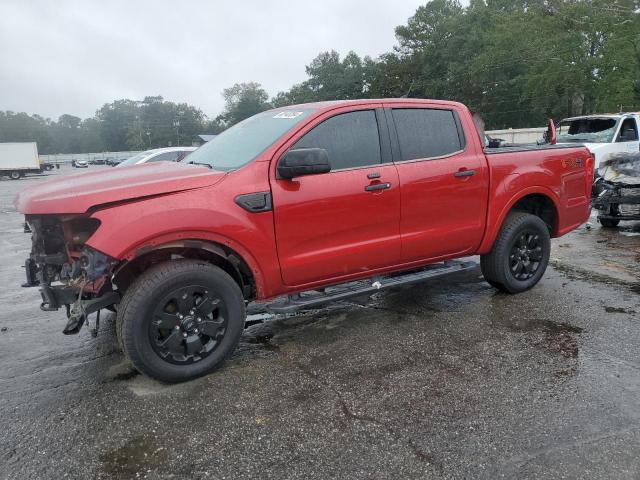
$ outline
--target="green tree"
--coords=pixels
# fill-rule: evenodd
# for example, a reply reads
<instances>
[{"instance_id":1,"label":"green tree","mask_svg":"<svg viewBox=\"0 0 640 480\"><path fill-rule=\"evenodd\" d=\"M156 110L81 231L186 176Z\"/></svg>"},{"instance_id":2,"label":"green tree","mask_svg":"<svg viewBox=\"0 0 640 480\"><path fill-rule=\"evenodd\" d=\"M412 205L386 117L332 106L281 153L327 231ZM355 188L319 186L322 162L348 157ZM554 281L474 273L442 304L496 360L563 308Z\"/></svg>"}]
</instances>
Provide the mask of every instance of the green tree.
<instances>
[{"instance_id":1,"label":"green tree","mask_svg":"<svg viewBox=\"0 0 640 480\"><path fill-rule=\"evenodd\" d=\"M471 0L465 8L459 0L433 0L417 9L405 24L395 29L398 46L374 59L350 52L343 58L335 51L320 52L306 67L307 80L279 93L270 101L267 92L256 82L237 84L224 90L225 110L210 120L197 107L167 101L161 96L147 96L141 101L122 99L102 106L93 118L83 120L71 115L63 115L56 121L24 113L0 112L0 141L37 141L41 153L138 149L190 143L193 136L199 133L219 133L230 126L270 107L327 100L385 97L415 97L459 100L484 116L487 128L545 125L546 118L616 110L620 108L640 110L640 0Z\"/></svg>"},{"instance_id":2,"label":"green tree","mask_svg":"<svg viewBox=\"0 0 640 480\"><path fill-rule=\"evenodd\" d=\"M230 126L243 120L255 114L271 108L269 101L269 96L259 83L253 82L248 83L237 83L231 87L224 89L222 95L225 101L225 110L222 117L226 125Z\"/></svg>"},{"instance_id":3,"label":"green tree","mask_svg":"<svg viewBox=\"0 0 640 480\"><path fill-rule=\"evenodd\" d=\"M80 125L80 148L79 152L102 152L107 150L104 143L101 132L100 122L94 118L89 118L82 121Z\"/></svg>"},{"instance_id":4,"label":"green tree","mask_svg":"<svg viewBox=\"0 0 640 480\"><path fill-rule=\"evenodd\" d=\"M96 113L96 118L100 123L101 134L105 147L109 151L124 151L129 149L127 140L129 136L129 129L134 123L139 113L139 109L138 102L127 99L121 99L105 105Z\"/></svg>"},{"instance_id":5,"label":"green tree","mask_svg":"<svg viewBox=\"0 0 640 480\"><path fill-rule=\"evenodd\" d=\"M49 153L52 141L51 136L51 121L38 115L31 116L23 112L17 113L10 111L0 111L0 142L37 142L40 153Z\"/></svg>"},{"instance_id":6,"label":"green tree","mask_svg":"<svg viewBox=\"0 0 640 480\"><path fill-rule=\"evenodd\" d=\"M370 72L373 62L368 56L362 59L352 50L342 59L337 51L321 52L305 69L309 79L292 87L289 91L278 93L272 102L276 106L280 106L318 101L367 98L369 94L371 77Z\"/></svg>"}]
</instances>

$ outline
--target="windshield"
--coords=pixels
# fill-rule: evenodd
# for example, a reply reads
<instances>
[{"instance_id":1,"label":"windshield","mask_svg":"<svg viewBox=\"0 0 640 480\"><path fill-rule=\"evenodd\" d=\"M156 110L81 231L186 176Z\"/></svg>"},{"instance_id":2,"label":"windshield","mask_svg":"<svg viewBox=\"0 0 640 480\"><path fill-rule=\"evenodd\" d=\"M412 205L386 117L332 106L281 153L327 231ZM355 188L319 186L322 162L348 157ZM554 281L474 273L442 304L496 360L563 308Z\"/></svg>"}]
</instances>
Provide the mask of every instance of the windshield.
<instances>
[{"instance_id":1,"label":"windshield","mask_svg":"<svg viewBox=\"0 0 640 480\"><path fill-rule=\"evenodd\" d=\"M152 153L152 151L144 151L137 154L118 164L117 166L124 166L133 165L144 158Z\"/></svg>"},{"instance_id":2,"label":"windshield","mask_svg":"<svg viewBox=\"0 0 640 480\"><path fill-rule=\"evenodd\" d=\"M229 128L195 151L191 153L184 163L205 164L216 170L225 171L235 170L250 162L271 145L280 137L315 110L309 109L284 109L280 110L272 110L257 114Z\"/></svg>"},{"instance_id":3,"label":"windshield","mask_svg":"<svg viewBox=\"0 0 640 480\"><path fill-rule=\"evenodd\" d=\"M613 118L601 118L594 117L590 118L583 118L572 120L562 120L558 126L557 133L557 143L571 142L590 143L608 143L612 141L617 124L617 119Z\"/></svg>"}]
</instances>

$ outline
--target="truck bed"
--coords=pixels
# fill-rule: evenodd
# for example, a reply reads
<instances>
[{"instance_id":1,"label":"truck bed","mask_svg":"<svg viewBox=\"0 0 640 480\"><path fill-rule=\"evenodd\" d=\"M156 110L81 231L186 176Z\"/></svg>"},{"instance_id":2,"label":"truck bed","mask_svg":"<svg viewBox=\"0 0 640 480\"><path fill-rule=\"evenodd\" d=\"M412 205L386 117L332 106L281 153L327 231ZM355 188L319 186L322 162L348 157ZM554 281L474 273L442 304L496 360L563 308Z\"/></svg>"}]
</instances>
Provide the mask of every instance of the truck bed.
<instances>
[{"instance_id":1,"label":"truck bed","mask_svg":"<svg viewBox=\"0 0 640 480\"><path fill-rule=\"evenodd\" d=\"M581 144L559 144L555 145L545 144L541 145L535 144L520 144L518 145L509 145L493 148L484 147L484 153L487 155L491 155L503 153L511 153L529 151L551 150L581 147Z\"/></svg>"}]
</instances>

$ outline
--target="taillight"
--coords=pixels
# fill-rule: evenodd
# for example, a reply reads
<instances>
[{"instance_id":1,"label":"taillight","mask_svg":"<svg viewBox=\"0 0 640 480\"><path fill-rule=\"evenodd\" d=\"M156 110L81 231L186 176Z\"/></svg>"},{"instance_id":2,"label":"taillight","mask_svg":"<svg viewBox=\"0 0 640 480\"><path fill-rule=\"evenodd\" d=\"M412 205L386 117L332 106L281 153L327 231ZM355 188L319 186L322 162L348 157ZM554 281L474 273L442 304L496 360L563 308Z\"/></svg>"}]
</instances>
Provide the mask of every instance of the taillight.
<instances>
[{"instance_id":1,"label":"taillight","mask_svg":"<svg viewBox=\"0 0 640 480\"><path fill-rule=\"evenodd\" d=\"M587 198L590 198L593 184L594 180L594 173L595 157L593 153L589 152L589 154L585 160L585 191Z\"/></svg>"}]
</instances>

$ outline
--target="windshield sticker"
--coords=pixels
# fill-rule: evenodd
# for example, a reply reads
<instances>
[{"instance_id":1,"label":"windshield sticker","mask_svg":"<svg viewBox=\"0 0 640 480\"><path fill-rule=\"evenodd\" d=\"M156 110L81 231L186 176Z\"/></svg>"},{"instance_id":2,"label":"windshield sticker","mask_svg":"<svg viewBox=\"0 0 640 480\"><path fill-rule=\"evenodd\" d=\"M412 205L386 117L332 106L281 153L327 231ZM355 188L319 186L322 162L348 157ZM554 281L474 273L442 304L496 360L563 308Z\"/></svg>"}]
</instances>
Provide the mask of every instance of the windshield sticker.
<instances>
[{"instance_id":1,"label":"windshield sticker","mask_svg":"<svg viewBox=\"0 0 640 480\"><path fill-rule=\"evenodd\" d=\"M299 111L282 111L275 115L273 118L293 119L303 114L303 112Z\"/></svg>"}]
</instances>

